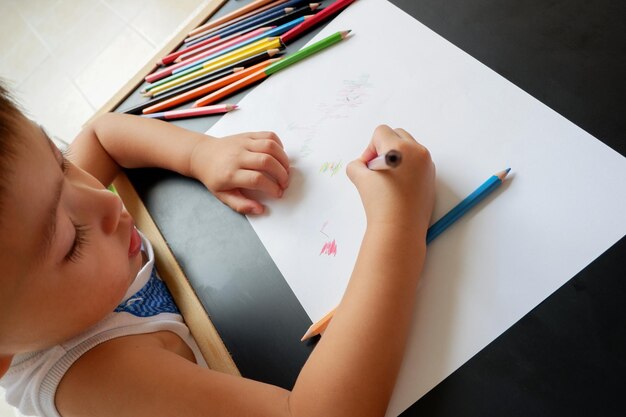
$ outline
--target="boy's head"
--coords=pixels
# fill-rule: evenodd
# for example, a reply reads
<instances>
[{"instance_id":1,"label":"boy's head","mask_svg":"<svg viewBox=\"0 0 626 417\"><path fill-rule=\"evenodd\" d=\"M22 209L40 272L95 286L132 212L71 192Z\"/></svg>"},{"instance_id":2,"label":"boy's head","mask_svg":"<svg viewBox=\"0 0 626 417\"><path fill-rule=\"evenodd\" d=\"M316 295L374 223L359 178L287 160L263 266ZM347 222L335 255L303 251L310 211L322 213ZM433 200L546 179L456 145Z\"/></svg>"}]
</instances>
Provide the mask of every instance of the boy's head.
<instances>
[{"instance_id":1,"label":"boy's head","mask_svg":"<svg viewBox=\"0 0 626 417\"><path fill-rule=\"evenodd\" d=\"M115 309L142 265L141 255L129 250L133 221L117 196L109 191L90 174L67 161L41 128L23 115L0 84L0 272L0 377L10 364L12 355L46 348L75 336L99 321Z\"/></svg>"}]
</instances>

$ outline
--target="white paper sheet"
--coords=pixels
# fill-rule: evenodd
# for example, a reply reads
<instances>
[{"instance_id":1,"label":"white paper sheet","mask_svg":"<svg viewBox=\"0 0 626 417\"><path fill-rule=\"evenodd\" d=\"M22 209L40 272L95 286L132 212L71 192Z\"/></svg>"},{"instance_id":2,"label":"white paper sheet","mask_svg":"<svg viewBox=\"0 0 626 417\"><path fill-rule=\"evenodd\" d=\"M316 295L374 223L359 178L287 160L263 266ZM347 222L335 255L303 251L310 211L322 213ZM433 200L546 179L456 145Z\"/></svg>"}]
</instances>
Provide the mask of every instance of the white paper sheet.
<instances>
[{"instance_id":1,"label":"white paper sheet","mask_svg":"<svg viewBox=\"0 0 626 417\"><path fill-rule=\"evenodd\" d=\"M294 174L289 189L281 200L266 199L270 214L249 220L313 322L317 320L339 302L352 270L365 225L363 210L356 190L345 175L345 165L362 153L378 123L407 129L430 150L437 167L437 202L433 220L438 218L495 172L510 166L513 172L505 184L429 246L407 353L387 415L398 415L621 238L626 231L626 160L622 156L384 0L358 0L316 36L316 40L340 30L353 29L351 38L271 77L240 101L240 110L227 114L208 134L222 136L244 131L273 130L280 136L291 159Z\"/></svg>"}]
</instances>

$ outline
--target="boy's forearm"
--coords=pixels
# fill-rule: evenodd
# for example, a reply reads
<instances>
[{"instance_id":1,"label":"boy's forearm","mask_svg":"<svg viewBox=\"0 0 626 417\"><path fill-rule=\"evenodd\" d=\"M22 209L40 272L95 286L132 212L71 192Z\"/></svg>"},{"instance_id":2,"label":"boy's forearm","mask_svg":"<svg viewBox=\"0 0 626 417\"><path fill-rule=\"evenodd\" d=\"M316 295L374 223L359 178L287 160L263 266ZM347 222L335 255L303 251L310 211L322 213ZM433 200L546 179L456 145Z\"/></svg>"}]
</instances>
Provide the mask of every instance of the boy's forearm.
<instances>
[{"instance_id":1,"label":"boy's forearm","mask_svg":"<svg viewBox=\"0 0 626 417\"><path fill-rule=\"evenodd\" d=\"M72 146L74 156L84 167L88 167L92 174L100 179L105 185L114 179L120 168L157 167L174 171L184 175L190 175L189 159L195 145L201 140L208 138L200 133L189 131L166 122L129 115L114 113L108 113L98 118L84 129Z\"/></svg>"},{"instance_id":2,"label":"boy's forearm","mask_svg":"<svg viewBox=\"0 0 626 417\"><path fill-rule=\"evenodd\" d=\"M299 416L304 410L311 411L311 415L383 415L392 391L402 359L415 299L417 283L422 268L425 252L425 241L419 232L415 235L389 230L368 230L365 235L354 271L343 299L331 323L303 369L292 394L291 404ZM344 404L345 409L338 408L338 404Z\"/></svg>"},{"instance_id":3,"label":"boy's forearm","mask_svg":"<svg viewBox=\"0 0 626 417\"><path fill-rule=\"evenodd\" d=\"M95 122L94 129L104 148L119 165L126 168L151 167L158 167L177 172L183 175L190 175L189 159L194 146L201 140L207 137L203 134L187 130L167 122L128 115L111 113Z\"/></svg>"}]
</instances>

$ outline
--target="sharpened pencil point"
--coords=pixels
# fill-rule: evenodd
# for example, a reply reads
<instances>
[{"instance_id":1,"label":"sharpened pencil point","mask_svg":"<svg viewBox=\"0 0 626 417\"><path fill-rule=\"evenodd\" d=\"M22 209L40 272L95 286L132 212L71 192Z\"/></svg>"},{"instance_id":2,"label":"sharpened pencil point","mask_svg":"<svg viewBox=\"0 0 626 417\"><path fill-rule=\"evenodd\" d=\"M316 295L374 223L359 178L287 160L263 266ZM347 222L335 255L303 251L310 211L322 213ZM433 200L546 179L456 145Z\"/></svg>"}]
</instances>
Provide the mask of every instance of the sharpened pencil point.
<instances>
[{"instance_id":1,"label":"sharpened pencil point","mask_svg":"<svg viewBox=\"0 0 626 417\"><path fill-rule=\"evenodd\" d=\"M495 175L501 180L505 180L504 179L510 171L511 169L510 167L502 171Z\"/></svg>"}]
</instances>

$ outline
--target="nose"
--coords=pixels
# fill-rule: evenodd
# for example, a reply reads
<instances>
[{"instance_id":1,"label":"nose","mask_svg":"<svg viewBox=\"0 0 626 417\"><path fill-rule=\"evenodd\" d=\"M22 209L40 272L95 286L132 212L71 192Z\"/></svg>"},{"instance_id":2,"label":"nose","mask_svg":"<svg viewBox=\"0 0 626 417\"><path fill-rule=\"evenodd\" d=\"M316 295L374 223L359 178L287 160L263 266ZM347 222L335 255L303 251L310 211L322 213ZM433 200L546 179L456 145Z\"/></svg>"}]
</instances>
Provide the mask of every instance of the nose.
<instances>
[{"instance_id":1,"label":"nose","mask_svg":"<svg viewBox=\"0 0 626 417\"><path fill-rule=\"evenodd\" d=\"M112 234L117 230L120 220L123 208L122 200L116 194L101 186L96 186L84 183L75 188L78 193L76 196L80 202L80 210L85 219L89 219L89 223L95 226L99 226L104 234Z\"/></svg>"},{"instance_id":2,"label":"nose","mask_svg":"<svg viewBox=\"0 0 626 417\"><path fill-rule=\"evenodd\" d=\"M102 205L102 210L103 216L100 221L102 229L105 234L111 234L117 230L123 207L121 199L115 194L107 189L97 190L99 200Z\"/></svg>"}]
</instances>

